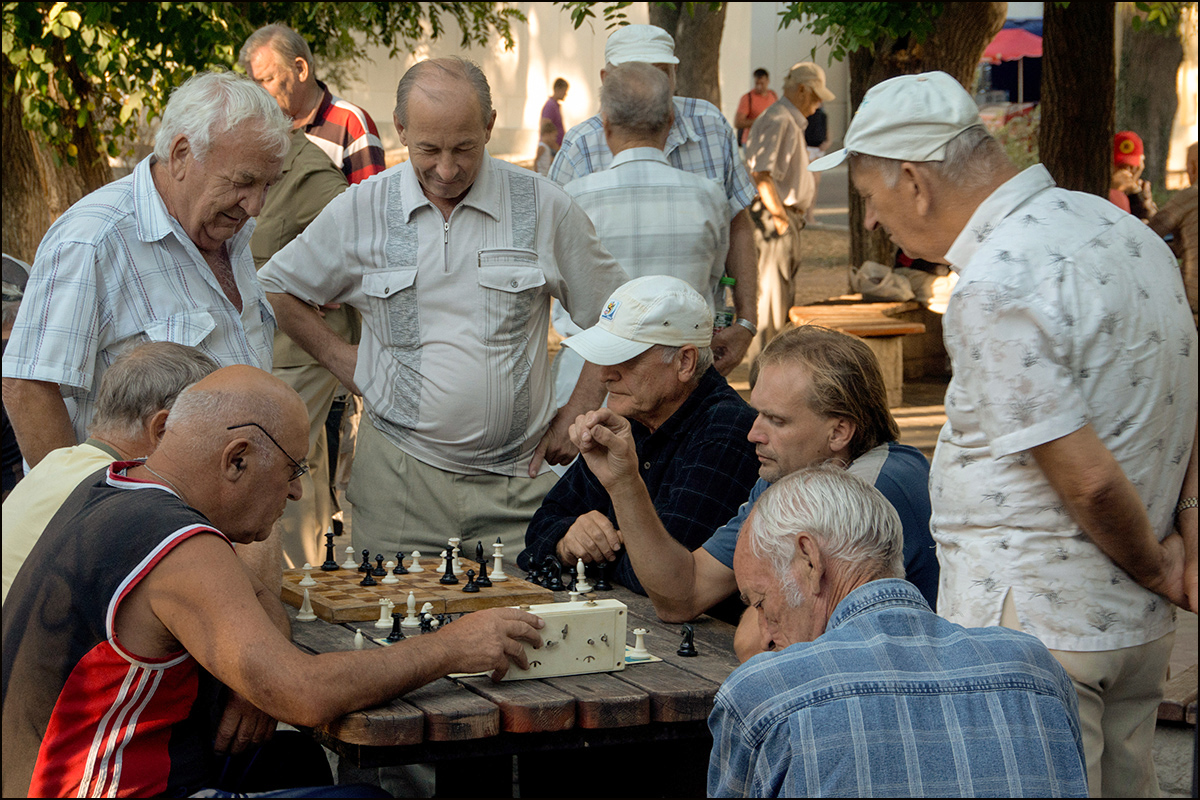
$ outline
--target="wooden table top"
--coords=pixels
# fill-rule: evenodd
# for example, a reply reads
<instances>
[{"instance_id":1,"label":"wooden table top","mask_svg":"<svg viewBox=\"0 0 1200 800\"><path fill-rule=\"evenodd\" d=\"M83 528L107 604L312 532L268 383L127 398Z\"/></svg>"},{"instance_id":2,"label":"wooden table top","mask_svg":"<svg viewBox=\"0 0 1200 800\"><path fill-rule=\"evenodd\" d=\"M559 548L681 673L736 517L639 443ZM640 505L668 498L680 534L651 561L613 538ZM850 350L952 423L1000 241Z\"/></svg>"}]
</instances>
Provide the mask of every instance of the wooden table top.
<instances>
[{"instance_id":1,"label":"wooden table top","mask_svg":"<svg viewBox=\"0 0 1200 800\"><path fill-rule=\"evenodd\" d=\"M439 680L384 705L346 715L312 733L322 743L363 766L431 761L471 754L498 754L579 746L585 743L672 739L707 734L706 721L720 684L738 664L733 652L733 626L706 616L694 621L697 657L677 656L683 626L659 621L649 600L618 586L612 592L599 592L596 597L618 599L628 605L627 643L634 644L633 628L647 628L646 648L662 662L631 664L619 672L494 683L486 676ZM365 623L335 625L320 620L304 623L294 622L295 609L288 609L293 618L293 639L302 649L315 653L353 649L354 626L381 639L388 633Z\"/></svg>"}]
</instances>

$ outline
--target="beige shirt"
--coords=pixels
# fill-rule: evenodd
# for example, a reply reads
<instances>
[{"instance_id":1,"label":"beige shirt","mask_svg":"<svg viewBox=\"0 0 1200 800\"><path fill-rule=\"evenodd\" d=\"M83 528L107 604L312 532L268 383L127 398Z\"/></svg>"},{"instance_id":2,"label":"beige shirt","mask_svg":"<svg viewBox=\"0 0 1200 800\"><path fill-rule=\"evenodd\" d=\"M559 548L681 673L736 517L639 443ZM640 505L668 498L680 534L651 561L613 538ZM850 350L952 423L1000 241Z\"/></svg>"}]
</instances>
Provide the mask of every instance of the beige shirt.
<instances>
[{"instance_id":1,"label":"beige shirt","mask_svg":"<svg viewBox=\"0 0 1200 800\"><path fill-rule=\"evenodd\" d=\"M554 414L546 346L551 296L556 298L586 327L596 323L604 300L628 277L599 242L587 216L557 185L529 171L486 156L474 186L446 220L424 195L410 162L403 163L337 197L305 231L264 266L258 276L267 292L287 292L311 304L346 302L362 312L363 328L355 377L374 425L398 448L427 464L456 473L522 475Z\"/></svg>"},{"instance_id":2,"label":"beige shirt","mask_svg":"<svg viewBox=\"0 0 1200 800\"><path fill-rule=\"evenodd\" d=\"M747 164L751 173L769 172L785 205L805 210L812 204L815 194L815 181L808 169L808 155L804 133L808 121L785 96L767 108L753 123L746 146Z\"/></svg>"}]
</instances>

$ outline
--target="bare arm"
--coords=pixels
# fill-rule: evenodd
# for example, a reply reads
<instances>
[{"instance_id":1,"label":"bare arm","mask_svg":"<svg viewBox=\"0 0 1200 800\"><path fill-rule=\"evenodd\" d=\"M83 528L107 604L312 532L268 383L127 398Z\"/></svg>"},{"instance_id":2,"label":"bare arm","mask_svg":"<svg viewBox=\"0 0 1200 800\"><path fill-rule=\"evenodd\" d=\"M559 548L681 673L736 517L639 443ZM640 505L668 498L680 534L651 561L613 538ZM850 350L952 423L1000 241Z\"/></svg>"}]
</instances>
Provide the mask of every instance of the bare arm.
<instances>
[{"instance_id":1,"label":"bare arm","mask_svg":"<svg viewBox=\"0 0 1200 800\"><path fill-rule=\"evenodd\" d=\"M267 539L259 542L238 545L236 553L257 581L256 592L261 586L263 591L267 591L266 587L277 587L273 593L274 605L282 616L283 625L280 629L290 637L290 625L279 601L279 588L282 584L283 559L281 535L278 523L276 523ZM269 614L272 609L264 604Z\"/></svg>"},{"instance_id":2,"label":"bare arm","mask_svg":"<svg viewBox=\"0 0 1200 800\"><path fill-rule=\"evenodd\" d=\"M758 275L752 223L747 210L743 209L733 216L730 225L730 244L726 260L726 273L737 281L733 289L735 311L738 317L757 324ZM749 330L740 325L732 325L715 334L712 343L715 359L715 366L722 375L727 375L740 364L753 338Z\"/></svg>"},{"instance_id":3,"label":"bare arm","mask_svg":"<svg viewBox=\"0 0 1200 800\"><path fill-rule=\"evenodd\" d=\"M1183 587L1184 547L1180 534L1172 534L1160 543L1155 535L1141 499L1117 462L1091 426L1087 425L1068 435L1034 448L1032 452L1038 464L1076 522L1097 546L1140 585L1181 606L1186 604Z\"/></svg>"},{"instance_id":4,"label":"bare arm","mask_svg":"<svg viewBox=\"0 0 1200 800\"><path fill-rule=\"evenodd\" d=\"M1198 511L1195 506L1177 513L1176 527L1183 541L1184 549L1184 592L1188 603L1184 607L1196 613L1200 604L1198 585L1197 527L1198 523ZM1179 499L1197 498L1198 478L1197 451L1200 435L1194 435L1192 452Z\"/></svg>"},{"instance_id":5,"label":"bare arm","mask_svg":"<svg viewBox=\"0 0 1200 800\"><path fill-rule=\"evenodd\" d=\"M600 407L604 400L606 393L601 377L600 368L585 360L579 379L571 396L563 407L559 409L535 451L528 470L529 477L536 477L540 470L543 460L548 463L562 465L569 463L578 452L569 434L569 428L578 415Z\"/></svg>"},{"instance_id":6,"label":"bare arm","mask_svg":"<svg viewBox=\"0 0 1200 800\"><path fill-rule=\"evenodd\" d=\"M23 457L31 467L36 466L50 451L63 447L74 446L77 442L59 385L47 382L7 378L2 380L3 390L3 402L8 414Z\"/></svg>"},{"instance_id":7,"label":"bare arm","mask_svg":"<svg viewBox=\"0 0 1200 800\"><path fill-rule=\"evenodd\" d=\"M785 234L789 226L786 210L770 172L755 172L752 176L763 204L774 220L780 234Z\"/></svg>"},{"instance_id":8,"label":"bare arm","mask_svg":"<svg viewBox=\"0 0 1200 800\"><path fill-rule=\"evenodd\" d=\"M267 297L273 308L280 328L302 348L333 374L345 386L356 394L361 394L353 380L357 359L357 346L348 343L334 332L324 321L319 311L298 298L285 293L267 293Z\"/></svg>"},{"instance_id":9,"label":"bare arm","mask_svg":"<svg viewBox=\"0 0 1200 800\"><path fill-rule=\"evenodd\" d=\"M739 108L735 115L734 128L738 130L751 128L753 120L749 119L748 112L744 112Z\"/></svg>"}]
</instances>

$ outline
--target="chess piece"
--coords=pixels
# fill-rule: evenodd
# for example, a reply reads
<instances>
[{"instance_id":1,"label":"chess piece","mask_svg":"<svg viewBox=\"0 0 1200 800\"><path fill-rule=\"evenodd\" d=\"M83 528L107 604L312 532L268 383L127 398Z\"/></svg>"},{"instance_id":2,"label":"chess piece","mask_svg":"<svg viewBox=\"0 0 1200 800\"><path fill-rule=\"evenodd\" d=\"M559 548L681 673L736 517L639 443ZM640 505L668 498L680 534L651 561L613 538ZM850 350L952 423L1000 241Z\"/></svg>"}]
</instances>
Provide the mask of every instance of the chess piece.
<instances>
[{"instance_id":1,"label":"chess piece","mask_svg":"<svg viewBox=\"0 0 1200 800\"><path fill-rule=\"evenodd\" d=\"M399 584L400 581L393 567L395 567L395 562L389 560L384 567L385 574L380 583L387 585L392 585Z\"/></svg>"},{"instance_id":2,"label":"chess piece","mask_svg":"<svg viewBox=\"0 0 1200 800\"><path fill-rule=\"evenodd\" d=\"M454 558L454 568L456 577L461 573L461 566L459 558L461 538L456 536L454 537L450 537L448 541L448 549L452 551Z\"/></svg>"},{"instance_id":3,"label":"chess piece","mask_svg":"<svg viewBox=\"0 0 1200 800\"><path fill-rule=\"evenodd\" d=\"M431 614L427 612L423 612L420 621L420 631L423 633L427 633L432 631L432 626L433 618Z\"/></svg>"},{"instance_id":4,"label":"chess piece","mask_svg":"<svg viewBox=\"0 0 1200 800\"><path fill-rule=\"evenodd\" d=\"M578 558L576 566L575 573L577 580L577 588L580 593L585 594L591 592L593 588L592 585L586 578L585 566L581 558Z\"/></svg>"},{"instance_id":5,"label":"chess piece","mask_svg":"<svg viewBox=\"0 0 1200 800\"><path fill-rule=\"evenodd\" d=\"M476 549L475 562L479 563L483 562L484 558L483 550L483 546L481 541L477 541Z\"/></svg>"},{"instance_id":6,"label":"chess piece","mask_svg":"<svg viewBox=\"0 0 1200 800\"><path fill-rule=\"evenodd\" d=\"M354 648L357 650L363 650L365 647L365 637L361 630L362 629L356 629L354 640Z\"/></svg>"},{"instance_id":7,"label":"chess piece","mask_svg":"<svg viewBox=\"0 0 1200 800\"><path fill-rule=\"evenodd\" d=\"M358 567L358 572L369 572L373 569L370 564L369 550L365 549L361 551L363 558L362 563Z\"/></svg>"},{"instance_id":8,"label":"chess piece","mask_svg":"<svg viewBox=\"0 0 1200 800\"><path fill-rule=\"evenodd\" d=\"M574 572L570 573L571 578L569 584L567 584L567 590L569 594L581 594L578 585L578 580L576 574Z\"/></svg>"},{"instance_id":9,"label":"chess piece","mask_svg":"<svg viewBox=\"0 0 1200 800\"><path fill-rule=\"evenodd\" d=\"M408 574L408 570L403 565L403 554L397 551L395 566L392 570L392 574L399 576Z\"/></svg>"},{"instance_id":10,"label":"chess piece","mask_svg":"<svg viewBox=\"0 0 1200 800\"><path fill-rule=\"evenodd\" d=\"M402 627L411 629L419 627L420 621L416 614L416 605L414 592L410 591L406 603L406 615L401 623Z\"/></svg>"},{"instance_id":11,"label":"chess piece","mask_svg":"<svg viewBox=\"0 0 1200 800\"><path fill-rule=\"evenodd\" d=\"M479 569L479 573L475 580L476 585L482 588L489 588L492 586L492 582L487 573L487 562L486 558L482 558L478 561Z\"/></svg>"},{"instance_id":12,"label":"chess piece","mask_svg":"<svg viewBox=\"0 0 1200 800\"><path fill-rule=\"evenodd\" d=\"M647 629L637 628L632 631L635 636L635 643L633 649L628 652L627 657L628 660L647 660L651 655L646 648L644 638L648 631Z\"/></svg>"},{"instance_id":13,"label":"chess piece","mask_svg":"<svg viewBox=\"0 0 1200 800\"><path fill-rule=\"evenodd\" d=\"M445 559L445 571L443 575L439 580L439 584L449 585L459 583L459 579L454 573L453 555L447 551L443 550L442 555Z\"/></svg>"},{"instance_id":14,"label":"chess piece","mask_svg":"<svg viewBox=\"0 0 1200 800\"><path fill-rule=\"evenodd\" d=\"M683 624L683 638L680 646L677 651L677 655L684 657L694 657L699 654L694 645L694 626L690 623Z\"/></svg>"},{"instance_id":15,"label":"chess piece","mask_svg":"<svg viewBox=\"0 0 1200 800\"><path fill-rule=\"evenodd\" d=\"M569 590L569 602L578 602L581 596L579 592L574 590Z\"/></svg>"},{"instance_id":16,"label":"chess piece","mask_svg":"<svg viewBox=\"0 0 1200 800\"><path fill-rule=\"evenodd\" d=\"M302 622L312 621L318 618L313 611L308 589L304 589L302 603L299 609L296 619Z\"/></svg>"},{"instance_id":17,"label":"chess piece","mask_svg":"<svg viewBox=\"0 0 1200 800\"><path fill-rule=\"evenodd\" d=\"M363 578L358 585L366 587L369 586L375 586L379 584L373 577L370 567L363 573Z\"/></svg>"},{"instance_id":18,"label":"chess piece","mask_svg":"<svg viewBox=\"0 0 1200 800\"><path fill-rule=\"evenodd\" d=\"M463 569L460 556L460 548L457 543L453 548L452 552L453 554L452 567L456 577L463 575Z\"/></svg>"},{"instance_id":19,"label":"chess piece","mask_svg":"<svg viewBox=\"0 0 1200 800\"><path fill-rule=\"evenodd\" d=\"M386 643L393 644L405 638L401 630L402 626L401 616L399 612L392 612L392 627L391 631L385 640Z\"/></svg>"},{"instance_id":20,"label":"chess piece","mask_svg":"<svg viewBox=\"0 0 1200 800\"><path fill-rule=\"evenodd\" d=\"M313 579L312 574L313 568L311 564L305 561L302 570L304 577L296 584L300 587L309 587L316 586L317 582Z\"/></svg>"},{"instance_id":21,"label":"chess piece","mask_svg":"<svg viewBox=\"0 0 1200 800\"><path fill-rule=\"evenodd\" d=\"M415 550L410 554L411 561L407 571L410 573L419 573L424 571L424 568L419 564L420 552Z\"/></svg>"},{"instance_id":22,"label":"chess piece","mask_svg":"<svg viewBox=\"0 0 1200 800\"><path fill-rule=\"evenodd\" d=\"M498 537L493 547L493 565L490 580L494 582L500 582L509 580L503 569L503 544L501 538Z\"/></svg>"},{"instance_id":23,"label":"chess piece","mask_svg":"<svg viewBox=\"0 0 1200 800\"><path fill-rule=\"evenodd\" d=\"M479 587L475 582L475 571L471 569L468 569L466 574L468 579L466 585L463 587L462 591L466 593L476 593L480 591Z\"/></svg>"},{"instance_id":24,"label":"chess piece","mask_svg":"<svg viewBox=\"0 0 1200 800\"><path fill-rule=\"evenodd\" d=\"M341 564L341 568L353 570L357 568L358 564L355 557L355 552L353 546L347 546L345 549L346 560Z\"/></svg>"},{"instance_id":25,"label":"chess piece","mask_svg":"<svg viewBox=\"0 0 1200 800\"><path fill-rule=\"evenodd\" d=\"M392 611L392 602L386 598L380 598L379 602L380 608L380 618L373 624L377 628L389 628L391 624L390 618Z\"/></svg>"},{"instance_id":26,"label":"chess piece","mask_svg":"<svg viewBox=\"0 0 1200 800\"><path fill-rule=\"evenodd\" d=\"M384 567L384 556L378 553L375 557L376 565L371 574L376 577L384 577L387 573Z\"/></svg>"},{"instance_id":27,"label":"chess piece","mask_svg":"<svg viewBox=\"0 0 1200 800\"><path fill-rule=\"evenodd\" d=\"M333 540L335 535L332 528L325 534L326 540L326 558L320 569L324 571L334 571L340 568L334 557L334 547Z\"/></svg>"},{"instance_id":28,"label":"chess piece","mask_svg":"<svg viewBox=\"0 0 1200 800\"><path fill-rule=\"evenodd\" d=\"M597 579L593 588L598 591L612 591L612 584L608 581L607 573L611 563L607 561L599 561L596 565Z\"/></svg>"}]
</instances>

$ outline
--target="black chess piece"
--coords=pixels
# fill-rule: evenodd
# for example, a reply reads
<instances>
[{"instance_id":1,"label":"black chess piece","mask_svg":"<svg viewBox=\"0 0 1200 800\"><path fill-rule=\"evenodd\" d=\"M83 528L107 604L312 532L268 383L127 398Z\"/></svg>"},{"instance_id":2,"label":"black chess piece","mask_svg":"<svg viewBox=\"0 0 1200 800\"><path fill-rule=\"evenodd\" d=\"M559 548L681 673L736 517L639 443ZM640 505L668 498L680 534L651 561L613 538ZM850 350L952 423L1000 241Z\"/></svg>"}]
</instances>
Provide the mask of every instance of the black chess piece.
<instances>
[{"instance_id":1,"label":"black chess piece","mask_svg":"<svg viewBox=\"0 0 1200 800\"><path fill-rule=\"evenodd\" d=\"M466 593L476 593L481 591L475 581L475 571L469 568L466 573L467 575L467 582L463 588L462 591Z\"/></svg>"},{"instance_id":2,"label":"black chess piece","mask_svg":"<svg viewBox=\"0 0 1200 800\"><path fill-rule=\"evenodd\" d=\"M684 657L694 657L698 655L694 642L694 626L690 623L683 624L683 638L680 646L677 651L677 655Z\"/></svg>"},{"instance_id":3,"label":"black chess piece","mask_svg":"<svg viewBox=\"0 0 1200 800\"><path fill-rule=\"evenodd\" d=\"M427 633L432 631L432 621L433 617L427 613L421 616L419 629L423 633Z\"/></svg>"},{"instance_id":4,"label":"black chess piece","mask_svg":"<svg viewBox=\"0 0 1200 800\"><path fill-rule=\"evenodd\" d=\"M567 586L567 592L575 592L577 589L578 576L573 572L568 574L572 575L571 576L571 580Z\"/></svg>"},{"instance_id":5,"label":"black chess piece","mask_svg":"<svg viewBox=\"0 0 1200 800\"><path fill-rule=\"evenodd\" d=\"M326 571L334 571L340 568L334 557L334 547L333 540L335 535L331 530L325 534L326 542L326 557L325 562L321 565L321 570Z\"/></svg>"},{"instance_id":6,"label":"black chess piece","mask_svg":"<svg viewBox=\"0 0 1200 800\"><path fill-rule=\"evenodd\" d=\"M384 556L380 554L375 555L376 567L372 570L371 575L378 577L382 577L387 575L387 570L383 567L384 560Z\"/></svg>"},{"instance_id":7,"label":"black chess piece","mask_svg":"<svg viewBox=\"0 0 1200 800\"><path fill-rule=\"evenodd\" d=\"M593 585L593 589L597 591L611 591L613 587L608 578L608 570L611 564L606 561L600 561L595 565L596 579Z\"/></svg>"},{"instance_id":8,"label":"black chess piece","mask_svg":"<svg viewBox=\"0 0 1200 800\"><path fill-rule=\"evenodd\" d=\"M367 548L362 551L363 559L357 570L360 572L369 572L373 569L370 564L369 551Z\"/></svg>"},{"instance_id":9,"label":"black chess piece","mask_svg":"<svg viewBox=\"0 0 1200 800\"><path fill-rule=\"evenodd\" d=\"M379 584L374 578L370 567L363 573L363 578L358 585L363 586L374 586Z\"/></svg>"},{"instance_id":10,"label":"black chess piece","mask_svg":"<svg viewBox=\"0 0 1200 800\"><path fill-rule=\"evenodd\" d=\"M400 612L392 612L392 618L393 622L391 631L385 641L392 643L399 641L405 638L401 629L401 616Z\"/></svg>"},{"instance_id":11,"label":"black chess piece","mask_svg":"<svg viewBox=\"0 0 1200 800\"><path fill-rule=\"evenodd\" d=\"M484 557L484 553L483 546L481 541L477 541L475 560L476 562L481 564L485 561Z\"/></svg>"},{"instance_id":12,"label":"black chess piece","mask_svg":"<svg viewBox=\"0 0 1200 800\"><path fill-rule=\"evenodd\" d=\"M489 588L493 586L493 581L487 576L487 560L485 558L478 561L480 569L475 582L478 587L485 588ZM481 547L477 549L481 552Z\"/></svg>"},{"instance_id":13,"label":"black chess piece","mask_svg":"<svg viewBox=\"0 0 1200 800\"><path fill-rule=\"evenodd\" d=\"M450 585L459 583L458 577L454 574L453 565L453 554L451 550L447 550L445 570L444 574L439 580L440 584Z\"/></svg>"},{"instance_id":14,"label":"black chess piece","mask_svg":"<svg viewBox=\"0 0 1200 800\"><path fill-rule=\"evenodd\" d=\"M405 575L409 574L407 569L403 566L403 555L401 552L397 552L396 567L391 571L395 575Z\"/></svg>"}]
</instances>

